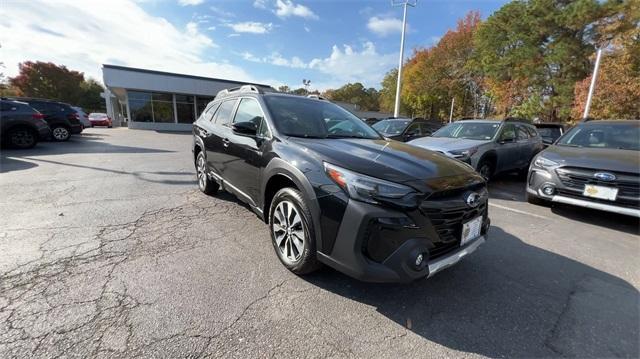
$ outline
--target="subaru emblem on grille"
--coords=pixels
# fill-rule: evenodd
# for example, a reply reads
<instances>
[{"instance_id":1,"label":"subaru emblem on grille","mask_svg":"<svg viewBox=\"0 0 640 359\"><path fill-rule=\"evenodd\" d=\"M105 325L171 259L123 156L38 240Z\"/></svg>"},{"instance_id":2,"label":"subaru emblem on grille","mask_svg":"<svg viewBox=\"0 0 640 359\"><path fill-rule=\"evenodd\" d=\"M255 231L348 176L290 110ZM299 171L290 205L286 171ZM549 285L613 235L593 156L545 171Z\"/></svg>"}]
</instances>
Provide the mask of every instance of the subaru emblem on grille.
<instances>
[{"instance_id":1,"label":"subaru emblem on grille","mask_svg":"<svg viewBox=\"0 0 640 359\"><path fill-rule=\"evenodd\" d=\"M468 193L465 199L466 204L470 207L473 208L477 207L480 203L480 199L481 197L478 193L474 192L469 192L471 193Z\"/></svg>"},{"instance_id":2,"label":"subaru emblem on grille","mask_svg":"<svg viewBox=\"0 0 640 359\"><path fill-rule=\"evenodd\" d=\"M612 181L616 180L616 176L613 174L605 172L598 172L593 175L594 178L604 181Z\"/></svg>"}]
</instances>

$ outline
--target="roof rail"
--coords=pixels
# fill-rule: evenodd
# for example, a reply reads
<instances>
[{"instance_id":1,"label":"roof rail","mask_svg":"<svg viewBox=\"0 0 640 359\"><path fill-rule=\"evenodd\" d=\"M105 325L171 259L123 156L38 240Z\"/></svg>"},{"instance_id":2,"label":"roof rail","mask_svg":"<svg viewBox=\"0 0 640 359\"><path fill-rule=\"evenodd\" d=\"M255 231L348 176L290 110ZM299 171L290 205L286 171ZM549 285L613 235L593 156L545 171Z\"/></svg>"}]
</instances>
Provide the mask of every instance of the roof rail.
<instances>
[{"instance_id":1,"label":"roof rail","mask_svg":"<svg viewBox=\"0 0 640 359\"><path fill-rule=\"evenodd\" d=\"M246 93L244 92L257 93L261 94L264 92L258 86L248 84L250 85L245 85L238 87L231 88L222 90L217 93L216 97L225 96L235 93Z\"/></svg>"},{"instance_id":2,"label":"roof rail","mask_svg":"<svg viewBox=\"0 0 640 359\"><path fill-rule=\"evenodd\" d=\"M316 94L311 94L306 96L308 98L309 98L321 100L328 101L328 99L326 99L326 98Z\"/></svg>"}]
</instances>

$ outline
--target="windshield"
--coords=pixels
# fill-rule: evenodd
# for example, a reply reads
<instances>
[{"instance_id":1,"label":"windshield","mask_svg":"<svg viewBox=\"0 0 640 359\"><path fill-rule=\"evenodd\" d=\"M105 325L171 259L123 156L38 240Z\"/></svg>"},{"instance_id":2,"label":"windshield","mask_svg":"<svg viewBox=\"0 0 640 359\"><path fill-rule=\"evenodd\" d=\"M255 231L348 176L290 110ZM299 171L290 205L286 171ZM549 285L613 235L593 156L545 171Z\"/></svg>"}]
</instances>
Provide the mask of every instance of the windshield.
<instances>
[{"instance_id":1,"label":"windshield","mask_svg":"<svg viewBox=\"0 0 640 359\"><path fill-rule=\"evenodd\" d=\"M500 122L491 123L483 122L456 122L446 126L433 133L432 137L440 137L457 138L477 140L489 140L493 139L500 125Z\"/></svg>"},{"instance_id":2,"label":"windshield","mask_svg":"<svg viewBox=\"0 0 640 359\"><path fill-rule=\"evenodd\" d=\"M379 132L388 135L394 135L401 134L409 124L412 121L408 120L399 120L395 119L393 120L383 120L376 123L372 126L375 129Z\"/></svg>"},{"instance_id":3,"label":"windshield","mask_svg":"<svg viewBox=\"0 0 640 359\"><path fill-rule=\"evenodd\" d=\"M356 138L379 139L380 137L374 130L353 114L330 102L299 97L271 96L264 96L265 101L273 117L274 124L280 133L287 136L315 138Z\"/></svg>"},{"instance_id":4,"label":"windshield","mask_svg":"<svg viewBox=\"0 0 640 359\"><path fill-rule=\"evenodd\" d=\"M627 123L590 123L577 126L569 131L558 141L558 145L563 146L580 147L603 148L631 150L640 151L640 122L631 120Z\"/></svg>"}]
</instances>

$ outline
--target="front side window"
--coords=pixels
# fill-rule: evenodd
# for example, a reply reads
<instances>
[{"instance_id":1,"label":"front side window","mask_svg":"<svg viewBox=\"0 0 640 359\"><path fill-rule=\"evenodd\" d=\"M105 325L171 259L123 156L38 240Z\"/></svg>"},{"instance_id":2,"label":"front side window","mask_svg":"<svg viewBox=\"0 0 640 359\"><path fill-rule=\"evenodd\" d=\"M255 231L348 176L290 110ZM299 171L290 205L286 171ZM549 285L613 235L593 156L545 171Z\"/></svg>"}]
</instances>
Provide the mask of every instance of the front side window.
<instances>
[{"instance_id":1,"label":"front side window","mask_svg":"<svg viewBox=\"0 0 640 359\"><path fill-rule=\"evenodd\" d=\"M272 96L264 96L265 101L270 112L274 123L279 132L286 136L314 138L358 138L379 139L380 137L376 132L357 117L339 106L327 101L291 96Z\"/></svg>"},{"instance_id":2,"label":"front side window","mask_svg":"<svg viewBox=\"0 0 640 359\"><path fill-rule=\"evenodd\" d=\"M500 136L500 141L512 140L516 139L516 129L515 125L511 124L505 124Z\"/></svg>"},{"instance_id":3,"label":"front side window","mask_svg":"<svg viewBox=\"0 0 640 359\"><path fill-rule=\"evenodd\" d=\"M492 123L490 122L466 122L462 121L453 123L446 126L433 133L432 137L461 138L475 140L489 140L493 139L497 131L500 126L499 122ZM513 128L513 133L515 137L515 128Z\"/></svg>"},{"instance_id":4,"label":"front side window","mask_svg":"<svg viewBox=\"0 0 640 359\"><path fill-rule=\"evenodd\" d=\"M561 146L579 147L602 148L631 150L640 151L640 122L630 120L629 123L602 123L598 124L592 123L576 126L569 131L556 143Z\"/></svg>"},{"instance_id":5,"label":"front side window","mask_svg":"<svg viewBox=\"0 0 640 359\"><path fill-rule=\"evenodd\" d=\"M241 99L233 121L233 123L246 122L251 122L255 124L257 131L257 135L260 137L270 137L268 127L265 121L263 112L259 104L256 100L247 98Z\"/></svg>"},{"instance_id":6,"label":"front side window","mask_svg":"<svg viewBox=\"0 0 640 359\"><path fill-rule=\"evenodd\" d=\"M519 125L517 127L518 130L517 139L520 141L528 140L530 137L528 130L526 127L527 126Z\"/></svg>"}]
</instances>

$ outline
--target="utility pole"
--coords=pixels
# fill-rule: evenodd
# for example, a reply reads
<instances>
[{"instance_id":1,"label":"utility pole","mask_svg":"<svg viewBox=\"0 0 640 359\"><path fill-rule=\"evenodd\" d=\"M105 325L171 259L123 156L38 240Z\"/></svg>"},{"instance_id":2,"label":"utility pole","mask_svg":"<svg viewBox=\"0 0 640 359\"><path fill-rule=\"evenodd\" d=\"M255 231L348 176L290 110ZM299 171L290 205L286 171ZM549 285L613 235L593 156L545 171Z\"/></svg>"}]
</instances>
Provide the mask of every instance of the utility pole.
<instances>
[{"instance_id":1,"label":"utility pole","mask_svg":"<svg viewBox=\"0 0 640 359\"><path fill-rule=\"evenodd\" d=\"M595 88L596 80L600 62L602 50L600 47L597 52L596 59L593 72L589 90L588 94L587 101L583 115L583 119L586 119L588 117L591 104L592 100L593 93Z\"/></svg>"},{"instance_id":2,"label":"utility pole","mask_svg":"<svg viewBox=\"0 0 640 359\"><path fill-rule=\"evenodd\" d=\"M306 93L308 94L309 92L309 88L311 81L312 80L304 79L302 81L305 88Z\"/></svg>"},{"instance_id":3,"label":"utility pole","mask_svg":"<svg viewBox=\"0 0 640 359\"><path fill-rule=\"evenodd\" d=\"M401 86L402 72L404 52L404 43L406 26L407 6L415 7L417 4L417 0L391 0L392 6L403 6L403 20L401 36L400 51L398 70L397 83L395 102L394 113L394 117L399 117L400 105L400 96Z\"/></svg>"}]
</instances>

